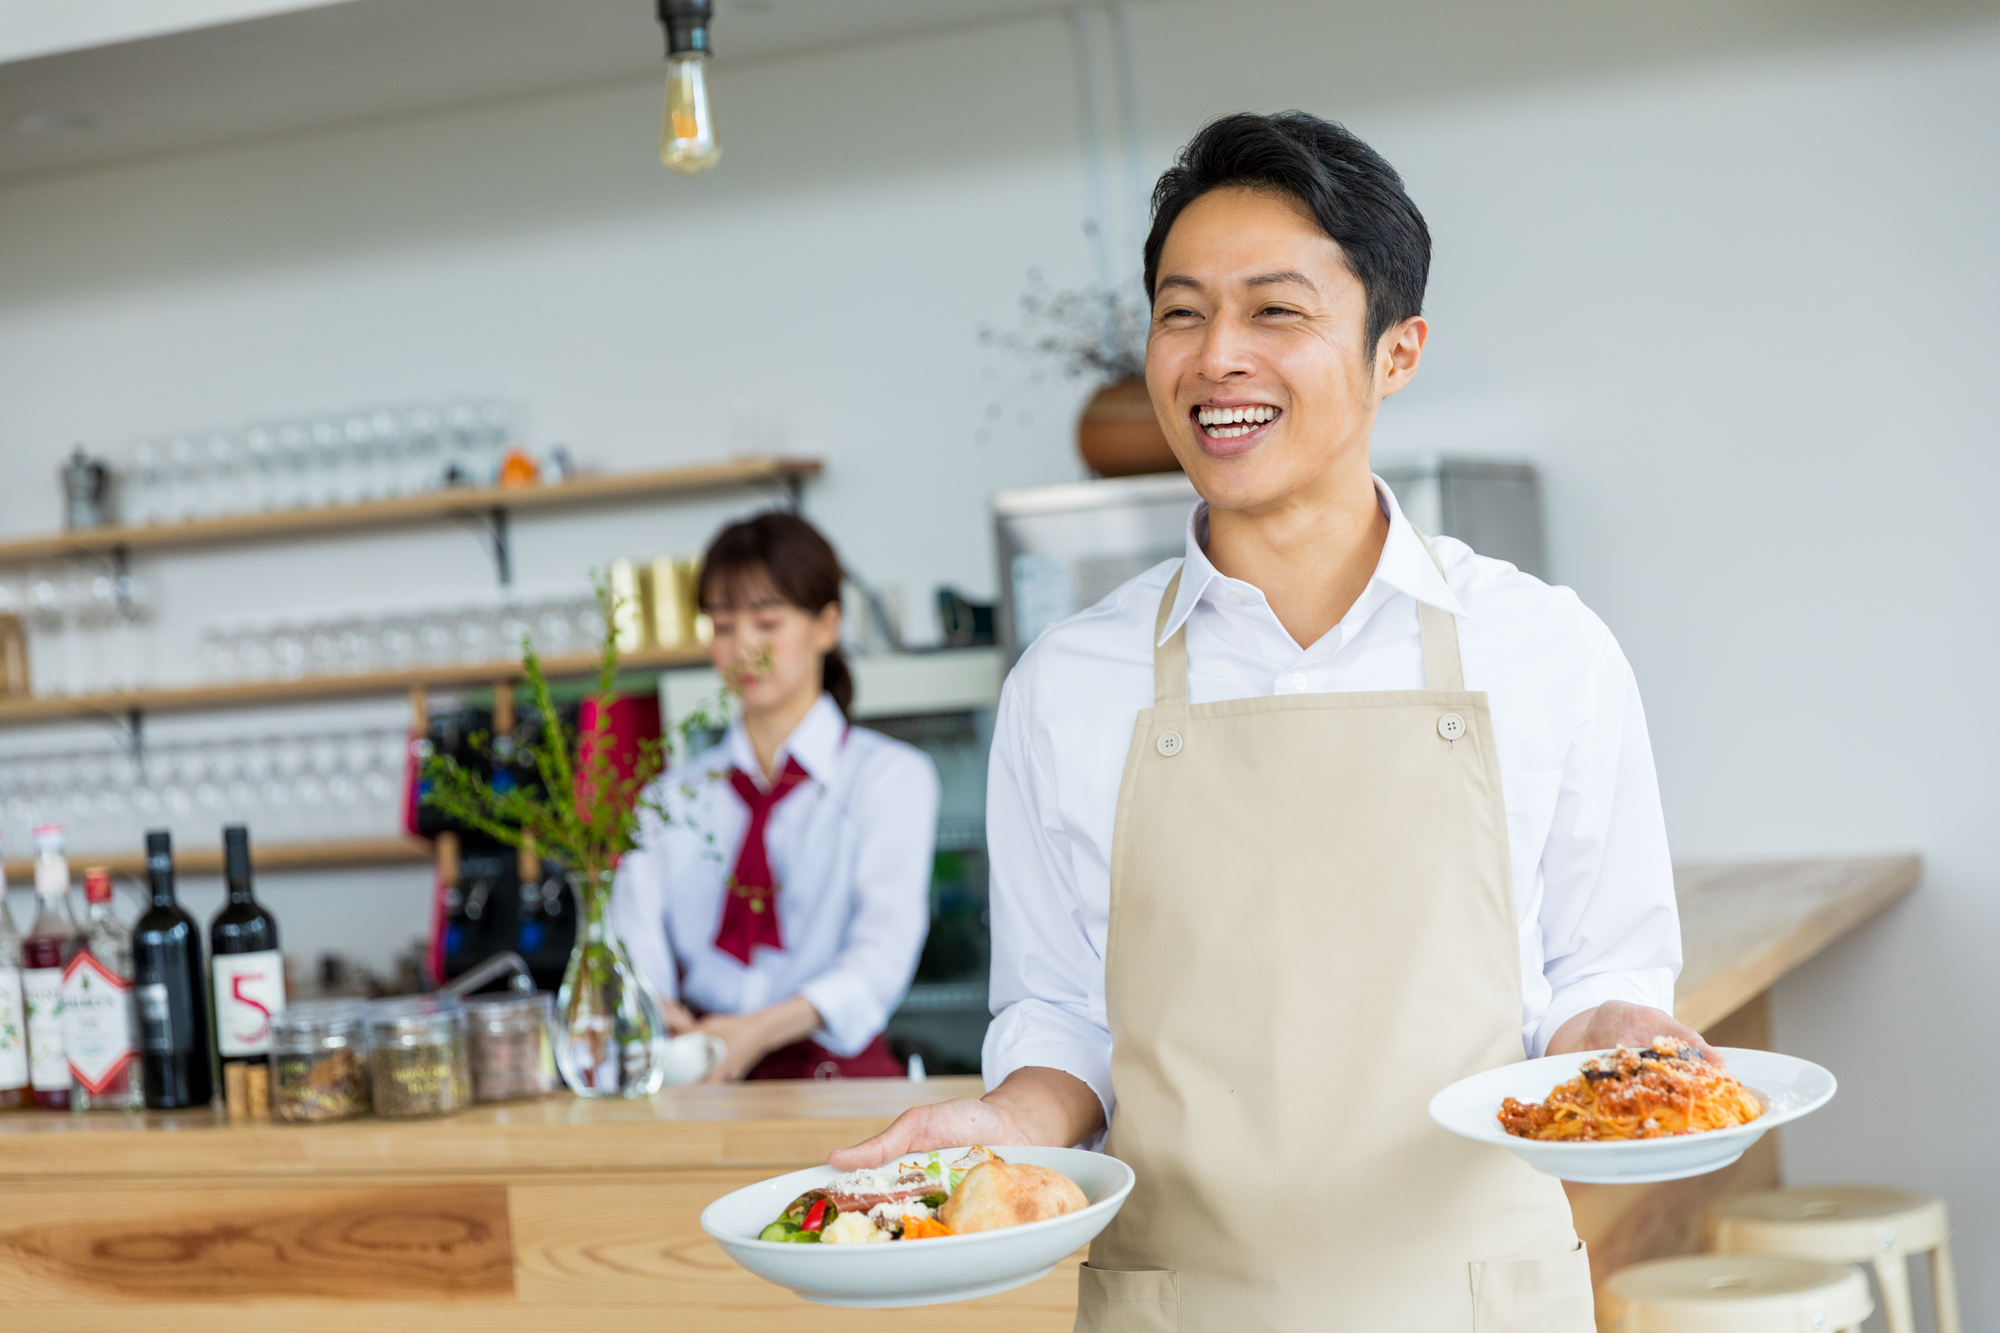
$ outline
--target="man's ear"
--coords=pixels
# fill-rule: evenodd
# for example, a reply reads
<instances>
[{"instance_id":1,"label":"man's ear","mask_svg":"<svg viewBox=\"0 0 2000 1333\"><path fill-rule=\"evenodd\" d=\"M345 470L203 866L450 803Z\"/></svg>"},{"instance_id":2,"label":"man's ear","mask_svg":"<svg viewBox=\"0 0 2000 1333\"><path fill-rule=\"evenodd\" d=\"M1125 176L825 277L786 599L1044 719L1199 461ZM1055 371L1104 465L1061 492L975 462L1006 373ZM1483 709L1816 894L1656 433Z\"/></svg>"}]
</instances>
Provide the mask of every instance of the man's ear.
<instances>
[{"instance_id":1,"label":"man's ear","mask_svg":"<svg viewBox=\"0 0 2000 1333\"><path fill-rule=\"evenodd\" d=\"M1385 331L1378 342L1376 383L1379 397L1386 397L1398 392L1414 378L1428 334L1428 322L1420 316L1412 316Z\"/></svg>"}]
</instances>

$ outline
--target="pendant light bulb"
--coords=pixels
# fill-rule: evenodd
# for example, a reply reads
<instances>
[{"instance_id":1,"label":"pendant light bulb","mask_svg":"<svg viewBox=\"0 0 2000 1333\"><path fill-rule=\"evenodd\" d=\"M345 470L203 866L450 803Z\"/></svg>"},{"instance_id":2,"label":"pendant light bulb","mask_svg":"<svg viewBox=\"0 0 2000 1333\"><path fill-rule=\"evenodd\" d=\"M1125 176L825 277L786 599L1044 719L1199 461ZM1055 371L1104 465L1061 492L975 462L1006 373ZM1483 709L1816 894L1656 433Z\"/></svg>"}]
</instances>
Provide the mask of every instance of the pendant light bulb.
<instances>
[{"instance_id":1,"label":"pendant light bulb","mask_svg":"<svg viewBox=\"0 0 2000 1333\"><path fill-rule=\"evenodd\" d=\"M659 0L659 18L667 33L668 79L660 151L661 163L688 177L712 167L719 159L721 150L716 142L705 77L705 64L710 51L708 26L713 14L713 0Z\"/></svg>"},{"instance_id":2,"label":"pendant light bulb","mask_svg":"<svg viewBox=\"0 0 2000 1333\"><path fill-rule=\"evenodd\" d=\"M692 176L711 167L720 159L720 149L716 144L705 80L705 56L697 53L677 54L670 59L660 157L663 164L684 175Z\"/></svg>"}]
</instances>

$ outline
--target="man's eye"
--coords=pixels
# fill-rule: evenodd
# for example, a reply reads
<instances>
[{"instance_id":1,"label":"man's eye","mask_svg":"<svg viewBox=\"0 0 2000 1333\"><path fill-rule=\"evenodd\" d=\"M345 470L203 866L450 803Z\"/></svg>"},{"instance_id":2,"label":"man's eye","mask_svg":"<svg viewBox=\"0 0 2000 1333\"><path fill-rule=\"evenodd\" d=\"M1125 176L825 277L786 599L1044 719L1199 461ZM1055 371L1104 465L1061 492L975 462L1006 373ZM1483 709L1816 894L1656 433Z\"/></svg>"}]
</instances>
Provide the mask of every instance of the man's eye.
<instances>
[{"instance_id":1,"label":"man's eye","mask_svg":"<svg viewBox=\"0 0 2000 1333\"><path fill-rule=\"evenodd\" d=\"M1286 317L1295 316L1298 312L1288 308L1273 306L1268 306L1259 312L1261 316L1270 317Z\"/></svg>"}]
</instances>

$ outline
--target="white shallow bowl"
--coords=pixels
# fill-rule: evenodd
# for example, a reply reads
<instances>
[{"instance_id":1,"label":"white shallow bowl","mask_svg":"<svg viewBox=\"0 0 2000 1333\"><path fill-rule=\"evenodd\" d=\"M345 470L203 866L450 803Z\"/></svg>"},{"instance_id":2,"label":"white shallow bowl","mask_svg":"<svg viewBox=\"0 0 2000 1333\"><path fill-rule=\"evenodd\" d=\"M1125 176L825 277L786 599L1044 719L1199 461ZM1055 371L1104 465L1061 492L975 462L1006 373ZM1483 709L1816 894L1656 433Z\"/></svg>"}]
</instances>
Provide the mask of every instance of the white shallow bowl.
<instances>
[{"instance_id":1,"label":"white shallow bowl","mask_svg":"<svg viewBox=\"0 0 2000 1333\"><path fill-rule=\"evenodd\" d=\"M1731 1073L1765 1104L1765 1114L1746 1125L1657 1139L1586 1142L1547 1142L1508 1135L1496 1118L1506 1097L1532 1103L1544 1100L1556 1086L1577 1076L1584 1061L1606 1052L1573 1053L1503 1066L1457 1082L1438 1093L1428 1107L1434 1121L1452 1133L1509 1150L1541 1172L1567 1180L1588 1183L1649 1183L1705 1174L1733 1163L1768 1130L1806 1115L1831 1099L1837 1087L1833 1074L1814 1063L1772 1052L1718 1047Z\"/></svg>"},{"instance_id":2,"label":"white shallow bowl","mask_svg":"<svg viewBox=\"0 0 2000 1333\"><path fill-rule=\"evenodd\" d=\"M1050 1167L1074 1180L1090 1203L1085 1209L1057 1218L993 1231L921 1240L859 1245L803 1244L759 1241L756 1235L802 1192L822 1186L838 1173L829 1166L807 1168L742 1188L711 1203L701 1214L700 1226L746 1269L811 1301L838 1306L878 1308L933 1304L977 1298L1023 1285L1046 1275L1063 1259L1093 1239L1112 1219L1133 1187L1134 1173L1124 1162L1100 1154L1065 1148L1001 1147L996 1150L1005 1161ZM967 1148L942 1149L945 1162L957 1160Z\"/></svg>"}]
</instances>

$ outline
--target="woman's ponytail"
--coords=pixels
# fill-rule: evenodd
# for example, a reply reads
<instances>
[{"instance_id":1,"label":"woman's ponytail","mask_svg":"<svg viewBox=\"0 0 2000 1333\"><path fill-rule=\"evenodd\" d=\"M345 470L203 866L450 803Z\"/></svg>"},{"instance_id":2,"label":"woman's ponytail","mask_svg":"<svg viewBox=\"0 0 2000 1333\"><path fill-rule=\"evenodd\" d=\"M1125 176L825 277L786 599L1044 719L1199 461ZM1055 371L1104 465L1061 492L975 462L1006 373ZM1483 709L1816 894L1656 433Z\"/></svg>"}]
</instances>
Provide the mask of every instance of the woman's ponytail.
<instances>
[{"instance_id":1,"label":"woman's ponytail","mask_svg":"<svg viewBox=\"0 0 2000 1333\"><path fill-rule=\"evenodd\" d=\"M823 688L832 698L846 719L851 720L854 691L853 677L841 648L837 646L822 657Z\"/></svg>"}]
</instances>

